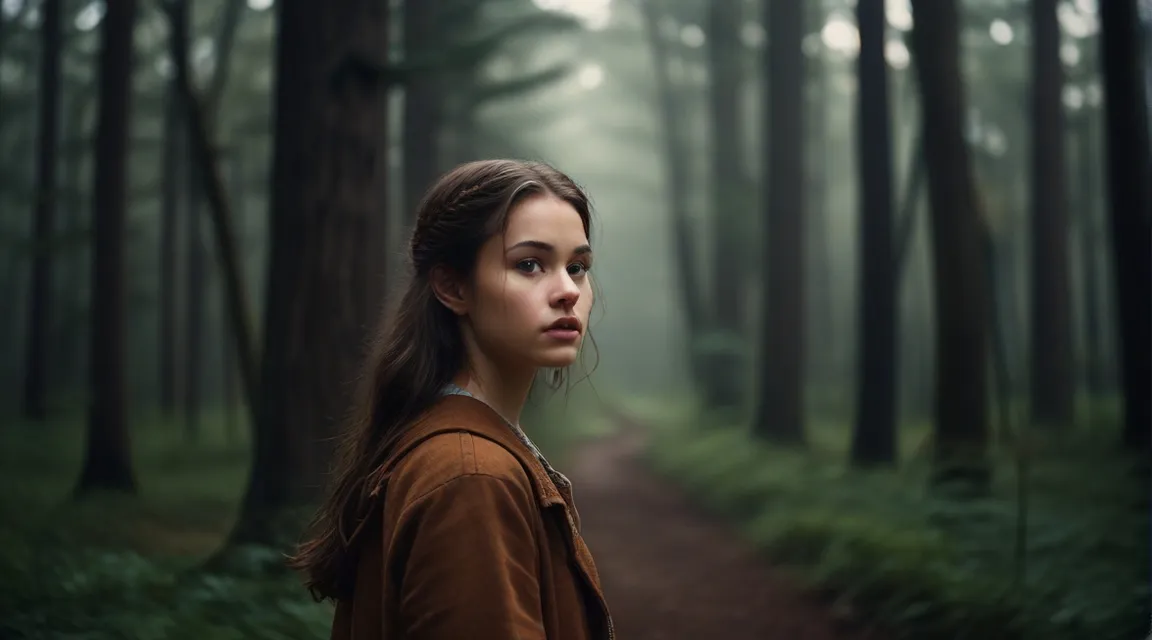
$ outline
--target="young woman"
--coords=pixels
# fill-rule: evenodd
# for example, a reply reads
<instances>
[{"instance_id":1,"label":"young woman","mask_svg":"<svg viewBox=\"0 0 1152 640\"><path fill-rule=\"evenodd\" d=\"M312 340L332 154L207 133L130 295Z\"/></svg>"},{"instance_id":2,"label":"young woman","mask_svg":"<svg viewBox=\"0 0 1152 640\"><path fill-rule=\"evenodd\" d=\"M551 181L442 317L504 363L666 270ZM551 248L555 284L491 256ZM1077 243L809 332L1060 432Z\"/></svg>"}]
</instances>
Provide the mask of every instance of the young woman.
<instances>
[{"instance_id":1,"label":"young woman","mask_svg":"<svg viewBox=\"0 0 1152 640\"><path fill-rule=\"evenodd\" d=\"M395 313L385 324L367 365L330 494L314 521L312 536L293 559L315 597L336 601L332 638L445 640L613 638L612 624L591 555L583 541L569 481L551 467L519 426L520 413L538 369L550 369L558 379L580 354L593 301L589 272L592 262L589 200L569 177L546 165L504 159L463 164L440 179L422 201L409 245L412 277Z\"/></svg>"}]
</instances>

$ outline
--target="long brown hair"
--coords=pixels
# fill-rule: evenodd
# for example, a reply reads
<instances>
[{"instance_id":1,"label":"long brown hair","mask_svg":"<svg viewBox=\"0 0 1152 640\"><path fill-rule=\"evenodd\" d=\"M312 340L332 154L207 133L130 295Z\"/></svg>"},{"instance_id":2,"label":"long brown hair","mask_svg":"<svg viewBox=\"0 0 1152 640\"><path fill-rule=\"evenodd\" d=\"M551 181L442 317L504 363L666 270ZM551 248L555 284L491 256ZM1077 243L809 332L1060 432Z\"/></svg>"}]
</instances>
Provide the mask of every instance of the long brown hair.
<instances>
[{"instance_id":1,"label":"long brown hair","mask_svg":"<svg viewBox=\"0 0 1152 640\"><path fill-rule=\"evenodd\" d=\"M582 218L585 232L591 234L589 199L570 177L545 164L512 160L486 160L462 164L438 179L420 203L409 244L409 281L393 312L384 314L364 366L359 386L339 444L329 492L312 521L307 537L288 564L306 575L306 585L316 600L349 598L355 578L356 550L349 536L359 522L369 501L374 473L403 429L434 403L442 389L465 364L465 352L457 318L435 298L429 277L434 267L443 266L464 279L472 275L481 244L505 228L508 212L524 197L547 192L568 202Z\"/></svg>"}]
</instances>

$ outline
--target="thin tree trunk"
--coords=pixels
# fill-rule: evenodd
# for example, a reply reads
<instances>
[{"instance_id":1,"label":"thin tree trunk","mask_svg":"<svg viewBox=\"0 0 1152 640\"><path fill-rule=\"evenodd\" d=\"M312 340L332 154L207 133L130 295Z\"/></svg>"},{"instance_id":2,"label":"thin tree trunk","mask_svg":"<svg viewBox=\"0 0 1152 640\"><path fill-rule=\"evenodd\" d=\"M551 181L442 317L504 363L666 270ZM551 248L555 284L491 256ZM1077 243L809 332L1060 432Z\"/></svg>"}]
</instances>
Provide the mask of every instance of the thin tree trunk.
<instances>
[{"instance_id":1,"label":"thin tree trunk","mask_svg":"<svg viewBox=\"0 0 1152 640\"><path fill-rule=\"evenodd\" d=\"M681 136L684 129L684 116L669 69L670 53L659 28L660 12L653 0L644 0L641 4L645 30L654 68L655 100L659 110L662 151L660 156L664 164L666 192L675 247L676 276L685 325L687 353L686 357L691 379L696 388L701 388L704 382L697 354L697 346L704 323L700 286L688 202L689 169L687 165L687 156Z\"/></svg>"},{"instance_id":2,"label":"thin tree trunk","mask_svg":"<svg viewBox=\"0 0 1152 640\"><path fill-rule=\"evenodd\" d=\"M220 20L219 31L216 41L215 52L216 63L205 94L205 106L208 111L209 120L208 124L211 129L216 126L215 117L227 85L233 48L235 43L235 36L247 5L246 0L226 0Z\"/></svg>"},{"instance_id":3,"label":"thin tree trunk","mask_svg":"<svg viewBox=\"0 0 1152 640\"><path fill-rule=\"evenodd\" d=\"M177 403L177 300L179 293L177 282L178 253L177 248L177 221L180 216L180 197L183 185L181 168L187 153L186 129L181 122L181 99L174 80L167 89L167 101L164 118L164 144L162 174L162 196L160 230L160 280L158 289L159 301L159 329L157 354L159 359L160 406L163 412L170 415L175 412Z\"/></svg>"},{"instance_id":4,"label":"thin tree trunk","mask_svg":"<svg viewBox=\"0 0 1152 640\"><path fill-rule=\"evenodd\" d=\"M95 489L135 491L136 483L132 468L126 411L125 366L125 276L124 272L127 164L130 119L133 42L132 36L136 15L136 1L121 0L109 3L101 25L101 50L99 56L100 93L93 181L94 207L91 312L92 323L90 369L91 400L84 461L76 489L77 493Z\"/></svg>"},{"instance_id":5,"label":"thin tree trunk","mask_svg":"<svg viewBox=\"0 0 1152 640\"><path fill-rule=\"evenodd\" d=\"M207 255L200 209L205 195L204 169L194 161L187 164L186 224L185 245L187 259L184 351L184 421L186 439L196 441L201 428L203 344L205 327L205 299L208 276ZM216 60L205 96L204 111L199 115L207 120L206 126L211 128L215 113L226 86L231 53L245 4L242 0L229 0L223 7L216 44ZM173 13L170 53L173 57L186 56L188 44L188 14L191 4L186 0L175 0L169 4L169 11ZM186 141L191 132L185 129L183 137ZM196 153L190 144L186 152Z\"/></svg>"},{"instance_id":6,"label":"thin tree trunk","mask_svg":"<svg viewBox=\"0 0 1152 640\"><path fill-rule=\"evenodd\" d=\"M24 418L40 422L47 417L48 342L52 321L52 275L55 251L53 240L57 207L57 156L59 121L60 61L63 44L61 33L61 0L45 0L42 4L42 29L40 75L39 140L36 194L33 224L33 258L29 297L23 407Z\"/></svg>"},{"instance_id":7,"label":"thin tree trunk","mask_svg":"<svg viewBox=\"0 0 1152 640\"><path fill-rule=\"evenodd\" d=\"M185 194L184 223L185 256L187 260L185 276L184 322L183 349L183 393L182 398L185 440L192 443L198 439L199 431L202 348L204 321L204 252L200 221L200 205L202 189L196 163L185 163L185 181L189 188ZM171 0L170 11L180 14L172 22L169 46L173 58L187 51L190 36L188 23L191 9L189 0ZM187 139L188 134L185 130L179 138Z\"/></svg>"},{"instance_id":8,"label":"thin tree trunk","mask_svg":"<svg viewBox=\"0 0 1152 640\"><path fill-rule=\"evenodd\" d=\"M239 431L236 412L237 405L235 375L237 367L237 361L234 337L230 336L231 329L226 282L222 274L220 281L221 293L220 307L221 311L220 326L223 369L222 376L222 395L225 417L225 441L232 444L238 441ZM245 241L245 209L246 193L244 163L244 146L237 145L233 148L232 159L232 200L235 204L236 239L239 246L243 248Z\"/></svg>"},{"instance_id":9,"label":"thin tree trunk","mask_svg":"<svg viewBox=\"0 0 1152 640\"><path fill-rule=\"evenodd\" d=\"M999 442L1006 443L1018 435L1011 422L1011 405L1013 385L1008 355L1008 339L1004 330L1008 315L1004 312L1002 301L1014 300L1000 290L1004 288L1000 283L1010 281L1010 278L1002 276L1013 263L1011 259L1010 239L999 241L990 234L986 237L985 256L989 307L988 312L992 363L999 421ZM1023 444L1017 439L1017 444Z\"/></svg>"},{"instance_id":10,"label":"thin tree trunk","mask_svg":"<svg viewBox=\"0 0 1152 640\"><path fill-rule=\"evenodd\" d=\"M905 319L910 320L905 328L897 333L901 336L896 345L901 354L897 368L903 381L897 394L905 399L899 406L910 419L921 420L930 417L932 402L932 364L934 357L927 335L932 316L924 313L921 305L926 302L927 280L925 269L912 267L916 258L915 252L921 250L918 241L925 225L920 222L926 214L924 151L922 116L917 102L913 68L909 67L904 73L901 89L901 106L896 121L911 121L905 169L902 174L902 192L897 209L893 232L893 269L896 282L897 299L914 306L902 312L896 323L902 327Z\"/></svg>"},{"instance_id":11,"label":"thin tree trunk","mask_svg":"<svg viewBox=\"0 0 1152 640\"><path fill-rule=\"evenodd\" d=\"M257 409L257 353L248 312L248 300L238 256L232 220L233 216L212 144L204 109L190 78L186 47L182 39L176 38L172 54L177 82L182 98L188 126L188 141L191 153L191 162L197 166L203 192L207 197L224 288L227 296L231 327L239 360L242 384L251 423L255 424L255 413ZM186 16L172 5L167 5L172 32L178 33L186 29L182 23Z\"/></svg>"},{"instance_id":12,"label":"thin tree trunk","mask_svg":"<svg viewBox=\"0 0 1152 640\"><path fill-rule=\"evenodd\" d=\"M909 159L908 176L904 195L901 201L896 226L894 230L893 269L898 282L902 280L911 251L916 229L917 214L920 208L924 181L923 135L919 130L915 135Z\"/></svg>"},{"instance_id":13,"label":"thin tree trunk","mask_svg":"<svg viewBox=\"0 0 1152 640\"><path fill-rule=\"evenodd\" d=\"M1124 405L1123 443L1133 451L1148 451L1152 446L1152 360L1152 288L1152 181L1152 165L1145 100L1141 94L1139 30L1140 21L1134 0L1111 0L1100 3L1101 37L1106 121L1108 181L1107 187L1113 262L1114 293L1119 329L1120 374Z\"/></svg>"},{"instance_id":14,"label":"thin tree trunk","mask_svg":"<svg viewBox=\"0 0 1152 640\"><path fill-rule=\"evenodd\" d=\"M205 293L206 281L205 250L202 231L201 209L203 190L196 163L187 163L188 184L193 186L188 190L185 211L185 253L187 260L185 298L184 373L184 394L183 399L185 439L193 443L199 439L200 428L203 350L205 322Z\"/></svg>"},{"instance_id":15,"label":"thin tree trunk","mask_svg":"<svg viewBox=\"0 0 1152 640\"><path fill-rule=\"evenodd\" d=\"M1033 421L1041 425L1063 428L1070 427L1073 419L1075 385L1072 369L1072 331L1068 258L1069 254L1064 140L1065 130L1062 100L1063 70L1059 55L1060 29L1057 19L1057 0L1032 0L1033 57L1031 194L1032 198L1031 346L1030 379L1031 413Z\"/></svg>"},{"instance_id":16,"label":"thin tree trunk","mask_svg":"<svg viewBox=\"0 0 1152 640\"><path fill-rule=\"evenodd\" d=\"M959 66L959 21L955 0L912 0L915 22L911 37L921 97L924 128L933 134L924 138L926 169L931 216L936 332L935 440L933 484L939 486L961 480L964 489L978 494L988 492L991 474L987 462L988 428L987 409L987 353L988 349L986 283L981 227L976 207L973 174L963 128L966 101Z\"/></svg>"},{"instance_id":17,"label":"thin tree trunk","mask_svg":"<svg viewBox=\"0 0 1152 640\"><path fill-rule=\"evenodd\" d=\"M758 435L783 442L800 443L805 440L803 375L805 333L804 328L804 193L803 97L804 69L802 49L804 7L794 0L763 0L763 8L769 31L763 70L767 73L763 141L767 195L765 250L767 254L762 311L761 391L758 396L753 429Z\"/></svg>"},{"instance_id":18,"label":"thin tree trunk","mask_svg":"<svg viewBox=\"0 0 1152 640\"><path fill-rule=\"evenodd\" d=\"M708 371L705 377L706 405L713 409L731 409L739 406L743 396L743 373L739 355L744 349L734 349L746 339L743 323L742 299L745 287L740 222L749 203L743 192L743 171L740 160L741 136L739 100L743 56L740 43L741 4L740 0L711 0L707 6L707 60L710 83L708 91L709 117L712 144L710 158L713 235L713 267L710 280L714 296L711 330L719 338L718 345L733 345L708 354Z\"/></svg>"},{"instance_id":19,"label":"thin tree trunk","mask_svg":"<svg viewBox=\"0 0 1152 640\"><path fill-rule=\"evenodd\" d=\"M806 218L807 266L810 279L808 307L806 312L811 319L811 335L818 336L824 346L820 349L809 350L808 357L811 370L808 379L823 389L835 388L840 382L836 361L841 348L842 338L837 328L833 287L832 236L829 229L828 194L829 178L828 174L829 142L827 115L828 110L829 80L825 62L825 50L821 43L821 50L806 60L806 85L811 87L807 95L806 108L811 117L806 119L807 133ZM821 2L806 3L806 31L819 33L826 19L826 10Z\"/></svg>"},{"instance_id":20,"label":"thin tree trunk","mask_svg":"<svg viewBox=\"0 0 1152 640\"><path fill-rule=\"evenodd\" d=\"M893 464L895 460L897 352L896 345L896 283L892 247L892 149L885 49L885 20L884 0L858 0L856 11L861 43L858 59L859 81L857 128L858 134L857 154L860 179L860 248L861 278L858 297L860 328L859 334L856 420L852 443L852 462L857 465Z\"/></svg>"},{"instance_id":21,"label":"thin tree trunk","mask_svg":"<svg viewBox=\"0 0 1152 640\"><path fill-rule=\"evenodd\" d=\"M1085 350L1085 384L1089 397L1094 400L1103 390L1102 375L1103 360L1099 262L1099 253L1104 247L1099 238L1098 229L1099 224L1095 201L1094 169L1097 165L1096 140L1091 115L1086 112L1079 126L1080 151L1076 168L1079 180L1080 265L1082 271Z\"/></svg>"}]
</instances>

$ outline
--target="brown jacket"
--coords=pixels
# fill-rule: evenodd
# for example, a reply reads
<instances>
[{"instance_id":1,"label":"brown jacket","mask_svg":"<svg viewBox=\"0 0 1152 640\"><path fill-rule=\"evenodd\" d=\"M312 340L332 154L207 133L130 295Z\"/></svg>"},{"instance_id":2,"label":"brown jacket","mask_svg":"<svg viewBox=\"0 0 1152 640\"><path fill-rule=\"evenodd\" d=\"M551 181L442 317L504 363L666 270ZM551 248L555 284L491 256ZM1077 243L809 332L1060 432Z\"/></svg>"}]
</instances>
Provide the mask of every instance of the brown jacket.
<instances>
[{"instance_id":1,"label":"brown jacket","mask_svg":"<svg viewBox=\"0 0 1152 640\"><path fill-rule=\"evenodd\" d=\"M614 633L593 560L579 532L579 519L569 490L560 490L528 447L521 442L498 414L479 400L459 395L444 397L404 434L383 467L369 518L350 536L359 553L353 599L337 603L331 638L335 640L514 640L558 640L613 639Z\"/></svg>"}]
</instances>

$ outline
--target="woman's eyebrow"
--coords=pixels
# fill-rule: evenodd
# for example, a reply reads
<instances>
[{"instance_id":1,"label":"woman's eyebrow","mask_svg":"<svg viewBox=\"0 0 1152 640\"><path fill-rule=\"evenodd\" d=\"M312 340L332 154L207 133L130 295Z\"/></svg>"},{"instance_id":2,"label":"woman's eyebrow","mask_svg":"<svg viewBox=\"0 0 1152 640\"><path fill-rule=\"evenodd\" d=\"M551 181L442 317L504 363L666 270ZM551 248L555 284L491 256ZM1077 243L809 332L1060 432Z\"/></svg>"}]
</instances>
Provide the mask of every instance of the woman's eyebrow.
<instances>
[{"instance_id":1,"label":"woman's eyebrow","mask_svg":"<svg viewBox=\"0 0 1152 640\"><path fill-rule=\"evenodd\" d=\"M510 246L506 250L507 253L519 248L528 247L551 253L555 253L555 246L546 242L534 240L526 240ZM593 250L589 244L584 244L577 247L573 250L573 254L578 255L590 254Z\"/></svg>"}]
</instances>

